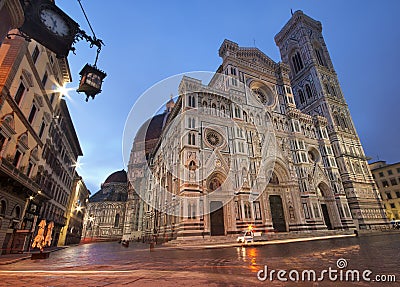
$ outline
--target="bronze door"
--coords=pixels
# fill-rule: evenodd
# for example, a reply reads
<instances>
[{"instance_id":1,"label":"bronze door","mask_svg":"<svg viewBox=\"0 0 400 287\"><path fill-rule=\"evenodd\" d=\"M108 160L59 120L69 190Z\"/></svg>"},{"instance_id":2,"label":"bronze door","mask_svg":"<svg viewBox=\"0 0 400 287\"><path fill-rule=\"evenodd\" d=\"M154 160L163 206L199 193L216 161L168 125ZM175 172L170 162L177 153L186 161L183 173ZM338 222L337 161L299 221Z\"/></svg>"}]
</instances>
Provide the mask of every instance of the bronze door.
<instances>
[{"instance_id":1,"label":"bronze door","mask_svg":"<svg viewBox=\"0 0 400 287\"><path fill-rule=\"evenodd\" d=\"M333 229L332 226L329 215L328 208L327 210L327 205L325 204L321 204L321 206L325 222L326 225L329 230L332 230Z\"/></svg>"},{"instance_id":2,"label":"bronze door","mask_svg":"<svg viewBox=\"0 0 400 287\"><path fill-rule=\"evenodd\" d=\"M283 206L281 197L278 195L270 195L269 198L270 205L272 218L273 227L275 231L282 232L286 232L286 225Z\"/></svg>"},{"instance_id":3,"label":"bronze door","mask_svg":"<svg viewBox=\"0 0 400 287\"><path fill-rule=\"evenodd\" d=\"M211 211L210 216L211 234L212 236L225 235L224 224L224 218L222 202L218 201L212 201L210 204L210 209Z\"/></svg>"}]
</instances>

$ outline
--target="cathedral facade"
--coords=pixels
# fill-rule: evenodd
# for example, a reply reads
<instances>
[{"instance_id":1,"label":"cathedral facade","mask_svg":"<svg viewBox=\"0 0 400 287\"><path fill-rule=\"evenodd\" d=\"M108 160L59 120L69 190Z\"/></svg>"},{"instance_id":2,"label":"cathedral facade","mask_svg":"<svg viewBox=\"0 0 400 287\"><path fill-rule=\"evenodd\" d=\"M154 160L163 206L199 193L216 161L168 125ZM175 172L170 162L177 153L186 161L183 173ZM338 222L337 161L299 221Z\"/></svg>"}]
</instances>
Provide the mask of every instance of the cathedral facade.
<instances>
[{"instance_id":1,"label":"cathedral facade","mask_svg":"<svg viewBox=\"0 0 400 287\"><path fill-rule=\"evenodd\" d=\"M373 229L386 225L385 214L347 105L342 92L323 37L321 23L298 11L274 38L280 50L282 62L276 63L257 48L240 47L232 41L225 40L218 51L223 62L209 83L184 76L179 86L179 96L167 103L165 112L152 118L141 127L134 141L128 168L129 187L124 232L126 237L155 236L167 240L183 237L237 234L250 225L257 231L270 232L283 232L319 230Z\"/></svg>"}]
</instances>

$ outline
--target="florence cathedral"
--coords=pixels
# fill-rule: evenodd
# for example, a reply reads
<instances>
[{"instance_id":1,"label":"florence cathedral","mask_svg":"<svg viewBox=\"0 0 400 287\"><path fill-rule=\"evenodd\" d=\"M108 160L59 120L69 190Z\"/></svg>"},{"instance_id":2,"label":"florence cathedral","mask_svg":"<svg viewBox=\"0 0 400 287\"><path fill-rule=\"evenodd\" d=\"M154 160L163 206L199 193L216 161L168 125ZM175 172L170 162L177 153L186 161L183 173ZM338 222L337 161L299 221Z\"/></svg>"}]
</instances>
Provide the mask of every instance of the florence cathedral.
<instances>
[{"instance_id":1,"label":"florence cathedral","mask_svg":"<svg viewBox=\"0 0 400 287\"><path fill-rule=\"evenodd\" d=\"M367 160L354 125L323 37L321 23L297 10L275 38L283 61L276 63L256 47L241 47L235 42L224 40L218 51L223 62L208 83L184 75L180 83L177 96L166 103L165 111L148 120L138 131L134 140L128 167L128 189L123 235L127 239L150 236L156 236L165 240L238 234L250 225L258 232L307 232L331 230L371 229L379 228L387 222L378 192L367 164Z\"/></svg>"}]
</instances>

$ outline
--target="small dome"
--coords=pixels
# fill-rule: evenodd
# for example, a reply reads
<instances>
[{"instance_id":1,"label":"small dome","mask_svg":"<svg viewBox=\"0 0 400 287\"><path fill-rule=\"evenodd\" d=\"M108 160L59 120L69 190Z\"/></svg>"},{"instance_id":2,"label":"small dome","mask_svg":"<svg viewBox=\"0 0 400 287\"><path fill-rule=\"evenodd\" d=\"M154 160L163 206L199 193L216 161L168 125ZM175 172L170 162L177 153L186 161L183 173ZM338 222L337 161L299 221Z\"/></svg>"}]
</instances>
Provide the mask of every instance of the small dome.
<instances>
[{"instance_id":1,"label":"small dome","mask_svg":"<svg viewBox=\"0 0 400 287\"><path fill-rule=\"evenodd\" d=\"M125 170L123 170L115 172L108 176L104 183L104 184L111 183L127 183L127 174Z\"/></svg>"}]
</instances>

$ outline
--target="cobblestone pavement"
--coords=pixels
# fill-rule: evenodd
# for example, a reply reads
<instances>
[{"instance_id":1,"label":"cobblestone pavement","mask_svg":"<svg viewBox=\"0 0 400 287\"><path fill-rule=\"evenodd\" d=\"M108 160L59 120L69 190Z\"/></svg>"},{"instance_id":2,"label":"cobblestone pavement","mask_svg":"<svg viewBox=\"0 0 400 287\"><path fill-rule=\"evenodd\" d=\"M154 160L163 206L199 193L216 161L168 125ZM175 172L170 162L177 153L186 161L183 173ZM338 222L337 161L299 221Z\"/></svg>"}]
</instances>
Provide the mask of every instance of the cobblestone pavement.
<instances>
[{"instance_id":1,"label":"cobblestone pavement","mask_svg":"<svg viewBox=\"0 0 400 287\"><path fill-rule=\"evenodd\" d=\"M87 244L68 248L52 253L48 260L26 260L8 265L0 266L0 286L160 286L164 287L191 286L349 286L399 286L398 283L388 282L384 283L366 282L360 278L360 282L345 282L345 270L359 270L361 275L365 269L373 271L369 277L372 281L379 275L395 275L398 282L400 278L398 261L400 254L400 236L399 233L360 237L274 245L255 247L237 247L216 249L190 250L180 250L157 248L151 253L147 245L139 243L132 243L128 249L115 242ZM315 270L318 278L323 270L336 269L339 275L343 270L343 280L330 281L327 272L321 282L291 282L288 275L290 270L294 270L300 274L305 270ZM267 265L268 274L272 269L276 270L272 281L268 278L262 282L257 279L258 270L265 270ZM278 270L286 270L286 282L278 281L277 276ZM348 266L338 267L339 262ZM263 277L265 272L260 273Z\"/></svg>"}]
</instances>

